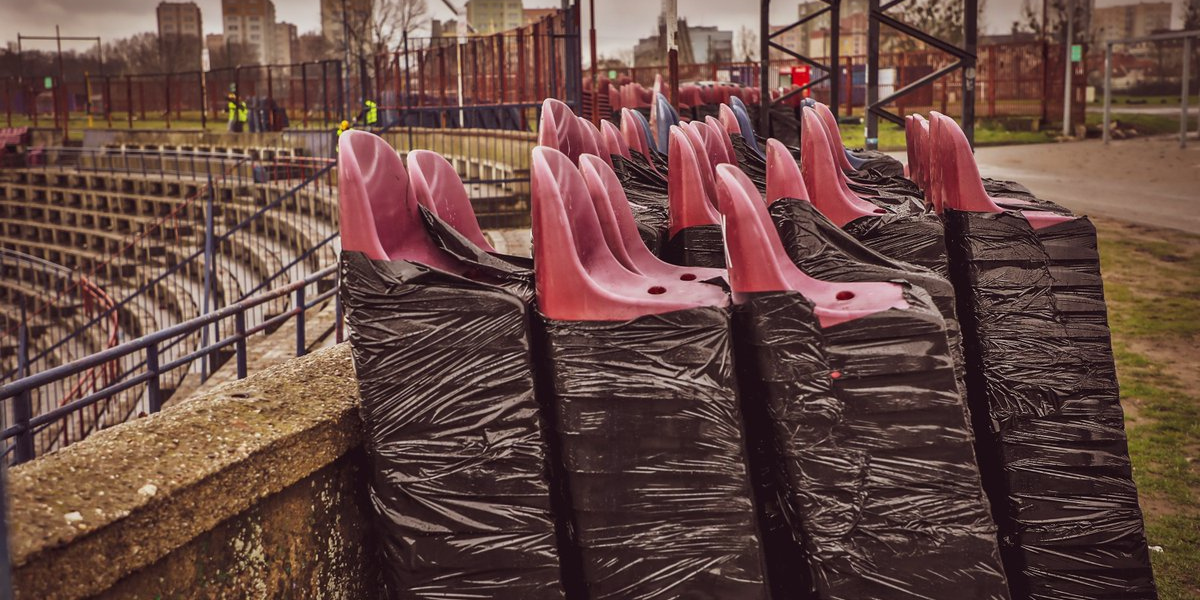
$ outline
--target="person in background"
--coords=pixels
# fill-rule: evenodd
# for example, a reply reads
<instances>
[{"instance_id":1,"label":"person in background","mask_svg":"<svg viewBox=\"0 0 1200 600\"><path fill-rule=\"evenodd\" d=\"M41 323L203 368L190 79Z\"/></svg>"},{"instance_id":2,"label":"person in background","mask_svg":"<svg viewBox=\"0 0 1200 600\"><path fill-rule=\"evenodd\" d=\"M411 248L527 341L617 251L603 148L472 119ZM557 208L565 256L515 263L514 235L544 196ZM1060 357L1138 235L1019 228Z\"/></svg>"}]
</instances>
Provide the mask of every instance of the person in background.
<instances>
[{"instance_id":1,"label":"person in background","mask_svg":"<svg viewBox=\"0 0 1200 600\"><path fill-rule=\"evenodd\" d=\"M240 102L235 93L231 92L227 95L228 130L231 132L242 132L244 124L246 120L246 114L244 102Z\"/></svg>"},{"instance_id":2,"label":"person in background","mask_svg":"<svg viewBox=\"0 0 1200 600\"><path fill-rule=\"evenodd\" d=\"M377 105L373 100L365 99L364 102L364 107L365 122L368 128L375 128L378 124L378 109Z\"/></svg>"}]
</instances>

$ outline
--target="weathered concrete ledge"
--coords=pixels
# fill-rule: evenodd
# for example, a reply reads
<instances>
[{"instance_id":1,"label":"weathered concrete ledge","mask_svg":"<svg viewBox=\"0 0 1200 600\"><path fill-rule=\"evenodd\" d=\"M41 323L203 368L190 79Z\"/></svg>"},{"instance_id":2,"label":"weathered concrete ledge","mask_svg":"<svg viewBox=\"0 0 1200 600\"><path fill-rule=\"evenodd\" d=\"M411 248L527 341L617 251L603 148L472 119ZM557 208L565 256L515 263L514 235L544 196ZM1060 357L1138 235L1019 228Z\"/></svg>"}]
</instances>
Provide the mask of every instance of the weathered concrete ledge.
<instances>
[{"instance_id":1,"label":"weathered concrete ledge","mask_svg":"<svg viewBox=\"0 0 1200 600\"><path fill-rule=\"evenodd\" d=\"M272 367L241 381L229 383L155 415L101 431L83 441L9 471L9 519L17 597L27 599L103 597L374 598L370 527L365 522L365 491L357 387L348 345L344 344Z\"/></svg>"}]
</instances>

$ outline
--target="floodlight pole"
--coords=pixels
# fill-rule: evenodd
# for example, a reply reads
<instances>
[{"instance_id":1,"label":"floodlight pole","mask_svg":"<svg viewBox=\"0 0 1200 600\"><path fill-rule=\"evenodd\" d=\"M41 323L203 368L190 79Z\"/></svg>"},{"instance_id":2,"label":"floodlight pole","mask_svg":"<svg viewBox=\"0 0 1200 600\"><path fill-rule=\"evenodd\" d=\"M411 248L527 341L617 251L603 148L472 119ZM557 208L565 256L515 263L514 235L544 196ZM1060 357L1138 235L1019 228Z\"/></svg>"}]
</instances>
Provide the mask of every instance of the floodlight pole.
<instances>
[{"instance_id":1,"label":"floodlight pole","mask_svg":"<svg viewBox=\"0 0 1200 600\"><path fill-rule=\"evenodd\" d=\"M1068 0L1067 9L1067 18L1066 37L1064 47L1065 56L1064 99L1062 135L1066 137L1070 137L1071 105L1072 95L1071 91L1073 66L1071 61L1072 57L1073 27L1075 2Z\"/></svg>"}]
</instances>

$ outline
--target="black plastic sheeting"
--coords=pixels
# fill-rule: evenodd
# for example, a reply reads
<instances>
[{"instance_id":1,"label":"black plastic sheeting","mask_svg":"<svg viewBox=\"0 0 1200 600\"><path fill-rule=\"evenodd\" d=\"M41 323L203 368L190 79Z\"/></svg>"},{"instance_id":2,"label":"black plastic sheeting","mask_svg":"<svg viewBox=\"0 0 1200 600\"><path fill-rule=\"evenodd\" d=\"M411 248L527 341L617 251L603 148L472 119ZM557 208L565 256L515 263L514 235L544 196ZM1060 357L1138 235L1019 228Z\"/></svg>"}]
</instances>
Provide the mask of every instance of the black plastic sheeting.
<instances>
[{"instance_id":1,"label":"black plastic sheeting","mask_svg":"<svg viewBox=\"0 0 1200 600\"><path fill-rule=\"evenodd\" d=\"M380 538L386 593L391 598L431 598L563 599L557 531L548 472L546 439L535 394L529 330L529 304L533 297L532 273L516 259L506 260L480 252L428 212L423 214L442 247L457 254L470 269L471 280L407 261L374 261L357 252L341 253L342 297L348 321L371 465L370 497Z\"/></svg>"},{"instance_id":2,"label":"black plastic sheeting","mask_svg":"<svg viewBox=\"0 0 1200 600\"><path fill-rule=\"evenodd\" d=\"M757 154L749 145L741 135L734 134L730 136L738 166L749 178L753 182L760 193L765 194L766 190L767 168L765 159Z\"/></svg>"},{"instance_id":3,"label":"black plastic sheeting","mask_svg":"<svg viewBox=\"0 0 1200 600\"><path fill-rule=\"evenodd\" d=\"M631 151L632 159L626 159L618 154L611 155L615 172L629 201L640 236L652 253L661 257L669 225L666 169L665 165L658 167L663 176L648 167L647 158L635 151Z\"/></svg>"},{"instance_id":4,"label":"black plastic sheeting","mask_svg":"<svg viewBox=\"0 0 1200 600\"><path fill-rule=\"evenodd\" d=\"M995 532L976 463L969 418L957 387L943 322L925 292L907 285L910 309L888 311L821 329L809 301L794 291L751 294L737 309L740 373L746 405L746 419L755 437L768 437L770 444L755 444L755 460L767 463L761 519L769 552L770 577L776 598L863 599L1008 599Z\"/></svg>"},{"instance_id":5,"label":"black plastic sheeting","mask_svg":"<svg viewBox=\"0 0 1200 600\"><path fill-rule=\"evenodd\" d=\"M850 152L857 158L864 161L860 167L856 170L856 174L873 177L904 177L904 165L898 160L878 150L855 149Z\"/></svg>"},{"instance_id":6,"label":"black plastic sheeting","mask_svg":"<svg viewBox=\"0 0 1200 600\"><path fill-rule=\"evenodd\" d=\"M1132 478L1104 301L1094 226L1084 218L1035 230L1017 213L971 213L949 210L945 216L968 358L968 398L975 416L979 458L1001 536L1001 549L1015 598L1044 600L1151 599L1156 597L1142 519Z\"/></svg>"},{"instance_id":7,"label":"black plastic sheeting","mask_svg":"<svg viewBox=\"0 0 1200 600\"><path fill-rule=\"evenodd\" d=\"M957 319L954 289L950 281L929 269L887 257L863 245L824 217L811 203L802 200L784 198L771 203L769 211L785 250L792 262L808 275L828 281L859 282L904 280L921 288L929 294L945 322L952 355L960 380L964 371L960 326Z\"/></svg>"},{"instance_id":8,"label":"black plastic sheeting","mask_svg":"<svg viewBox=\"0 0 1200 600\"><path fill-rule=\"evenodd\" d=\"M663 249L663 259L680 266L725 268L725 253L723 235L720 225L703 225L684 228L669 238Z\"/></svg>"},{"instance_id":9,"label":"black plastic sheeting","mask_svg":"<svg viewBox=\"0 0 1200 600\"><path fill-rule=\"evenodd\" d=\"M548 320L544 322L547 363L573 509L574 529L581 552L589 598L612 600L764 600L768 597L747 467L742 418L736 393L729 310L714 307L683 310L621 322L572 322Z\"/></svg>"},{"instance_id":10,"label":"black plastic sheeting","mask_svg":"<svg viewBox=\"0 0 1200 600\"><path fill-rule=\"evenodd\" d=\"M944 225L936 214L915 200L903 200L892 203L874 202L885 210L885 214L860 217L846 224L843 229L860 242L883 255L926 268L945 278L949 278L949 272L944 235Z\"/></svg>"}]
</instances>

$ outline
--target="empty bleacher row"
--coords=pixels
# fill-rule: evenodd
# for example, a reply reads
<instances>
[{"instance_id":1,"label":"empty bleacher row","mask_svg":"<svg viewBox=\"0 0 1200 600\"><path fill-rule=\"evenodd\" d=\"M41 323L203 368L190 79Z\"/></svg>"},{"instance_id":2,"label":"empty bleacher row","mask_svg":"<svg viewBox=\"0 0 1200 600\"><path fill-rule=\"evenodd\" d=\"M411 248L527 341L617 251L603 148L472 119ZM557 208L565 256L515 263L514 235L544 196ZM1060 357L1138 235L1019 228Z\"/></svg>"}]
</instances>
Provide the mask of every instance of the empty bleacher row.
<instances>
[{"instance_id":1,"label":"empty bleacher row","mask_svg":"<svg viewBox=\"0 0 1200 600\"><path fill-rule=\"evenodd\" d=\"M124 341L162 329L202 314L206 279L210 279L209 308L227 305L245 296L284 285L333 263L333 248L310 250L336 232L336 199L330 188L289 190L288 182L257 183L245 178L217 179L213 189L213 254L205 261L207 180L135 173L55 168L9 169L0 176L0 248L26 254L87 276L116 303L118 339ZM37 372L102 350L112 344L105 323L91 323L93 311L84 313L78 300L18 269L6 271L0 289L0 310L12 319L24 304L30 333L30 372ZM70 384L36 394L34 415L79 397ZM106 425L120 422L139 409L136 403L124 398L92 417ZM0 374L9 380L15 375L16 357L15 337L6 333L0 343ZM248 312L247 321L252 324L288 310L287 300L281 299ZM163 350L162 361L169 361L194 351L199 336L193 335ZM187 373L184 369L161 382L167 395ZM44 431L37 441L41 450L58 438ZM118 372L136 369L136 358L115 366Z\"/></svg>"}]
</instances>

